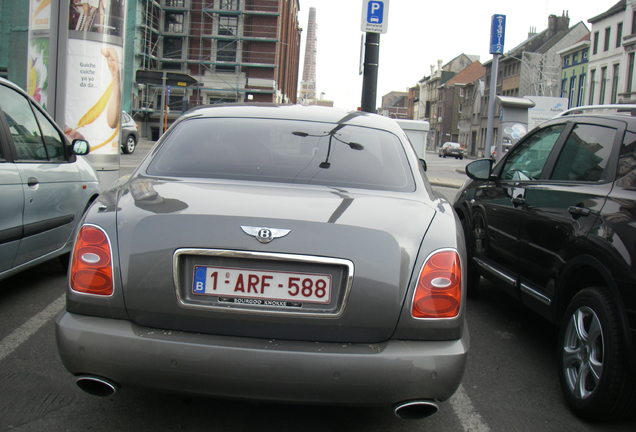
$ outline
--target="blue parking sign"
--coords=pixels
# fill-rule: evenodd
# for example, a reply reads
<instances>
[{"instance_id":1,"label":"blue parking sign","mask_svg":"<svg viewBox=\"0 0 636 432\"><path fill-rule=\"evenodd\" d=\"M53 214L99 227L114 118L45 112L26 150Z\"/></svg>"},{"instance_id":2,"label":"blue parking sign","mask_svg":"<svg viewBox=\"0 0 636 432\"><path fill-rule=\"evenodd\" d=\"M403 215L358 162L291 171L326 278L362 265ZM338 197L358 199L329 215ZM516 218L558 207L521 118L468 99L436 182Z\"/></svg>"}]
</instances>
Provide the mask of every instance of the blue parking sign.
<instances>
[{"instance_id":1,"label":"blue parking sign","mask_svg":"<svg viewBox=\"0 0 636 432\"><path fill-rule=\"evenodd\" d=\"M384 1L371 1L368 3L367 18L367 22L375 24L382 24L383 20L384 6Z\"/></svg>"},{"instance_id":2,"label":"blue parking sign","mask_svg":"<svg viewBox=\"0 0 636 432\"><path fill-rule=\"evenodd\" d=\"M361 29L364 32L379 33L386 33L388 26L388 19L390 0L362 0L361 17Z\"/></svg>"}]
</instances>

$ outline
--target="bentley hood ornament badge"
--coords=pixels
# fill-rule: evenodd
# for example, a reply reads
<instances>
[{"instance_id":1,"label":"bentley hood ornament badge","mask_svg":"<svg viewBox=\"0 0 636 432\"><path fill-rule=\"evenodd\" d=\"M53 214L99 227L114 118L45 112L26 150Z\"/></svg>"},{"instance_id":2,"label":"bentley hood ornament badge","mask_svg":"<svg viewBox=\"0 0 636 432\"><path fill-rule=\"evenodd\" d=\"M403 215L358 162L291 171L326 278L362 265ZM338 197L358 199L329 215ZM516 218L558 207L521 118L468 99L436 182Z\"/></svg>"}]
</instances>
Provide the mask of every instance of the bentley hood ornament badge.
<instances>
[{"instance_id":1,"label":"bentley hood ornament badge","mask_svg":"<svg viewBox=\"0 0 636 432\"><path fill-rule=\"evenodd\" d=\"M274 239L286 236L291 230L287 229L283 229L263 227L245 226L241 226L241 229L247 234L256 238L260 242L265 244L270 242Z\"/></svg>"}]
</instances>

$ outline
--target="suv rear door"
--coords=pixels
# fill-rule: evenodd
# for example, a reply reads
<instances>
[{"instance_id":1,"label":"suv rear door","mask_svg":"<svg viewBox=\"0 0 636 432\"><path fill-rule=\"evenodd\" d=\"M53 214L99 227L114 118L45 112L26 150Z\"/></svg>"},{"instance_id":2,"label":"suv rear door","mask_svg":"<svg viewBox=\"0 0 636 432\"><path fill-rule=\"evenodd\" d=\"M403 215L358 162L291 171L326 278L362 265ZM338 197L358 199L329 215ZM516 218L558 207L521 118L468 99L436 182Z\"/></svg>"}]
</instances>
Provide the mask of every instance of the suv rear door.
<instances>
[{"instance_id":1,"label":"suv rear door","mask_svg":"<svg viewBox=\"0 0 636 432\"><path fill-rule=\"evenodd\" d=\"M520 232L519 288L522 301L547 317L550 305L555 296L555 283L564 264L574 251L581 253L585 247L585 239L597 219L611 189L616 167L617 153L626 125L620 121L581 118L569 123L562 139L552 151L540 180L527 184L521 206L525 214Z\"/></svg>"}]
</instances>

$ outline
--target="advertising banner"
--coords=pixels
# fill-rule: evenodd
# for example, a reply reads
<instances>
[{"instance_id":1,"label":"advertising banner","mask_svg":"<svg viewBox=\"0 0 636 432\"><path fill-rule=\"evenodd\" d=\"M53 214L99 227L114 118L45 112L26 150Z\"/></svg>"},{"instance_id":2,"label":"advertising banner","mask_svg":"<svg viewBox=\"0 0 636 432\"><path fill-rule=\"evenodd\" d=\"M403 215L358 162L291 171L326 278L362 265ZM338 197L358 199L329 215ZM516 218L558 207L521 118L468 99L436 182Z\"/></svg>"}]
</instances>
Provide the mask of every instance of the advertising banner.
<instances>
[{"instance_id":1,"label":"advertising banner","mask_svg":"<svg viewBox=\"0 0 636 432\"><path fill-rule=\"evenodd\" d=\"M47 97L48 83L49 41L50 30L51 0L29 0L29 23L27 73L27 93L43 106L46 110L48 101Z\"/></svg>"},{"instance_id":2,"label":"advertising banner","mask_svg":"<svg viewBox=\"0 0 636 432\"><path fill-rule=\"evenodd\" d=\"M69 5L67 50L66 55L65 132L70 139L83 138L89 142L91 148L89 158L93 162L109 160L94 157L98 155L119 155L121 100L121 70L122 66L125 0L71 0ZM93 163L96 169L101 169Z\"/></svg>"}]
</instances>

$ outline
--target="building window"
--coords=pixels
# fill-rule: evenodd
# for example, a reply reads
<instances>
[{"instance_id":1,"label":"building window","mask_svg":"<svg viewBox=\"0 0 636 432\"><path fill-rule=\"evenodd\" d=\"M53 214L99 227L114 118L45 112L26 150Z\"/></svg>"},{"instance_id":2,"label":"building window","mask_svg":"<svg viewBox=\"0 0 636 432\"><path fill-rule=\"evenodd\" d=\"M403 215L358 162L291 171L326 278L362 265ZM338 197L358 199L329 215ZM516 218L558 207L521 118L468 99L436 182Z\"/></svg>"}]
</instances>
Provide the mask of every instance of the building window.
<instances>
[{"instance_id":1,"label":"building window","mask_svg":"<svg viewBox=\"0 0 636 432\"><path fill-rule=\"evenodd\" d=\"M618 82L619 78L619 64L614 64L613 67L612 74L613 72L612 81L612 88L611 99L610 103L614 104L615 103L617 102Z\"/></svg>"},{"instance_id":2,"label":"building window","mask_svg":"<svg viewBox=\"0 0 636 432\"><path fill-rule=\"evenodd\" d=\"M622 36L623 27L623 23L621 22L619 22L617 26L616 41L616 45L615 45L617 48L621 46Z\"/></svg>"},{"instance_id":3,"label":"building window","mask_svg":"<svg viewBox=\"0 0 636 432\"><path fill-rule=\"evenodd\" d=\"M578 95L576 103L574 106L579 106L584 104L583 98L584 98L583 94L585 89L584 85L585 81L585 74L583 74L579 75L578 91Z\"/></svg>"},{"instance_id":4,"label":"building window","mask_svg":"<svg viewBox=\"0 0 636 432\"><path fill-rule=\"evenodd\" d=\"M636 34L636 11L635 9L632 13L632 21L631 30L631 34Z\"/></svg>"},{"instance_id":5,"label":"building window","mask_svg":"<svg viewBox=\"0 0 636 432\"><path fill-rule=\"evenodd\" d=\"M600 86L599 99L599 104L601 104L605 103L605 93L606 89L607 73L607 67L602 67L601 70Z\"/></svg>"},{"instance_id":6,"label":"building window","mask_svg":"<svg viewBox=\"0 0 636 432\"><path fill-rule=\"evenodd\" d=\"M164 31L172 33L183 33L183 29L184 15L183 13L166 13L164 27Z\"/></svg>"},{"instance_id":7,"label":"building window","mask_svg":"<svg viewBox=\"0 0 636 432\"><path fill-rule=\"evenodd\" d=\"M239 0L219 0L219 9L224 10L239 10L240 2Z\"/></svg>"},{"instance_id":8,"label":"building window","mask_svg":"<svg viewBox=\"0 0 636 432\"><path fill-rule=\"evenodd\" d=\"M217 62L236 62L237 46L237 41L217 41ZM237 69L235 65L217 65L216 68L217 71L224 71L233 72Z\"/></svg>"},{"instance_id":9,"label":"building window","mask_svg":"<svg viewBox=\"0 0 636 432\"><path fill-rule=\"evenodd\" d=\"M594 55L597 54L598 50L599 36L599 32L595 32L593 38L593 53Z\"/></svg>"},{"instance_id":10,"label":"building window","mask_svg":"<svg viewBox=\"0 0 636 432\"><path fill-rule=\"evenodd\" d=\"M566 97L567 93L567 89L566 87L567 83L567 79L565 77L563 80L562 78L561 89L561 96L562 98Z\"/></svg>"},{"instance_id":11,"label":"building window","mask_svg":"<svg viewBox=\"0 0 636 432\"><path fill-rule=\"evenodd\" d=\"M563 65L564 67L568 67L569 65L569 56L565 55L567 56L564 56L564 60Z\"/></svg>"},{"instance_id":12,"label":"building window","mask_svg":"<svg viewBox=\"0 0 636 432\"><path fill-rule=\"evenodd\" d=\"M635 63L635 52L630 52L628 58L628 72L627 77L626 92L628 93L632 93L633 87L634 61Z\"/></svg>"},{"instance_id":13,"label":"building window","mask_svg":"<svg viewBox=\"0 0 636 432\"><path fill-rule=\"evenodd\" d=\"M573 76L570 79L569 85L569 89L568 100L569 98L568 104L568 108L575 106L574 102L575 94L575 86L576 78L577 77Z\"/></svg>"},{"instance_id":14,"label":"building window","mask_svg":"<svg viewBox=\"0 0 636 432\"><path fill-rule=\"evenodd\" d=\"M165 0L165 5L169 7L184 7L185 5L185 0Z\"/></svg>"},{"instance_id":15,"label":"building window","mask_svg":"<svg viewBox=\"0 0 636 432\"><path fill-rule=\"evenodd\" d=\"M177 38L171 37L173 38L165 37L163 44L163 57L166 58L177 59L181 59L182 55L182 50L183 38Z\"/></svg>"},{"instance_id":16,"label":"building window","mask_svg":"<svg viewBox=\"0 0 636 432\"><path fill-rule=\"evenodd\" d=\"M588 57L588 49L586 49L582 51L582 62L583 62L587 61Z\"/></svg>"},{"instance_id":17,"label":"building window","mask_svg":"<svg viewBox=\"0 0 636 432\"><path fill-rule=\"evenodd\" d=\"M588 104L590 105L594 104L594 96L596 84L595 75L596 77L596 70L591 70L590 73L590 84L589 82L590 88L589 93Z\"/></svg>"},{"instance_id":18,"label":"building window","mask_svg":"<svg viewBox=\"0 0 636 432\"><path fill-rule=\"evenodd\" d=\"M604 48L603 46L604 51L608 51L609 49L610 43L611 27L607 27L605 30L605 35L604 44Z\"/></svg>"},{"instance_id":19,"label":"building window","mask_svg":"<svg viewBox=\"0 0 636 432\"><path fill-rule=\"evenodd\" d=\"M235 36L238 34L238 17L232 16L220 16L218 26L218 35Z\"/></svg>"}]
</instances>

